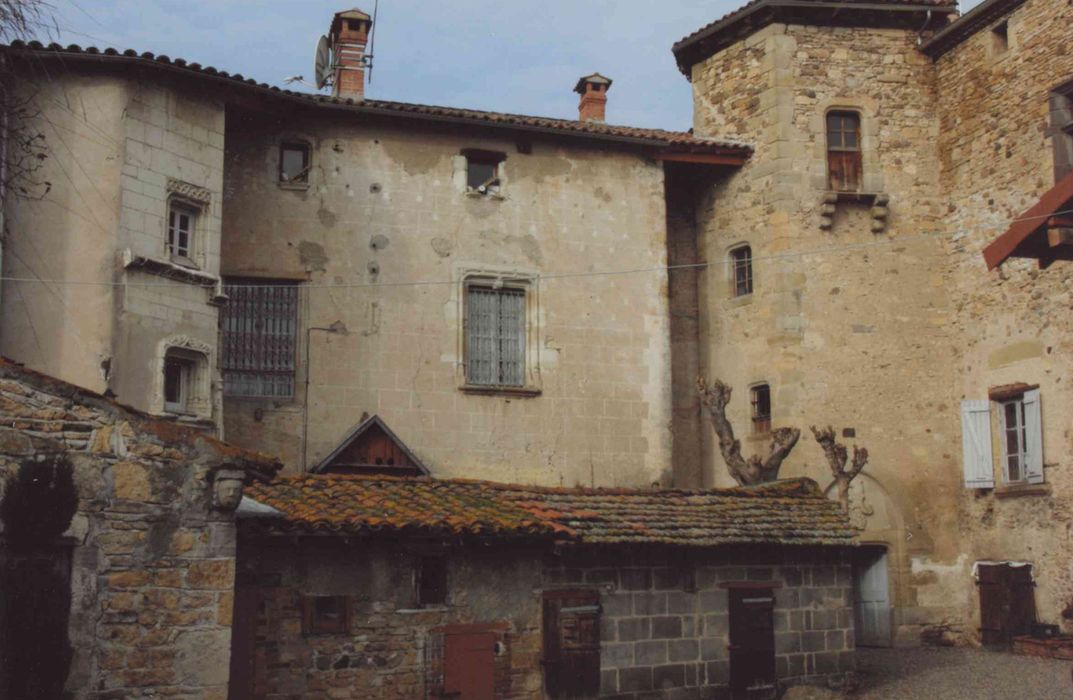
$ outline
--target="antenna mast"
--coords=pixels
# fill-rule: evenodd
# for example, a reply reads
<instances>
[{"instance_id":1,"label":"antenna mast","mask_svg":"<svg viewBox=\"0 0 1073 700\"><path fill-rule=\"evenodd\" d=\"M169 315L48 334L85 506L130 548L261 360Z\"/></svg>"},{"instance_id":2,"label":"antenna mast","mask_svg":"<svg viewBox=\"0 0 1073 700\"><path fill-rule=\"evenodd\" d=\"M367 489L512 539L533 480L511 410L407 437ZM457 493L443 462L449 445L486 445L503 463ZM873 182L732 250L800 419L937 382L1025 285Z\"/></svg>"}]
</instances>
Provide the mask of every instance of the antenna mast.
<instances>
[{"instance_id":1,"label":"antenna mast","mask_svg":"<svg viewBox=\"0 0 1073 700\"><path fill-rule=\"evenodd\" d=\"M368 69L368 80L370 84L372 83L375 51L375 38L378 25L377 20L379 0L375 0L372 22L372 26L370 34L369 49L365 58Z\"/></svg>"}]
</instances>

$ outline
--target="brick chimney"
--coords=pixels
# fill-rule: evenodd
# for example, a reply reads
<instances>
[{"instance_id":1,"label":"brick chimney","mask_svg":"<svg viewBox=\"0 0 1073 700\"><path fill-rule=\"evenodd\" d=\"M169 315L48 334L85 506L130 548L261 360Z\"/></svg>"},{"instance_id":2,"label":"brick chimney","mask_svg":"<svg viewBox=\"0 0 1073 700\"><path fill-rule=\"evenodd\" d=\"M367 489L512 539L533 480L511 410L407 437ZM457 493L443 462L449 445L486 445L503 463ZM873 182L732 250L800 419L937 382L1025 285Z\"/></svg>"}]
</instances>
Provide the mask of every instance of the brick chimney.
<instances>
[{"instance_id":1,"label":"brick chimney","mask_svg":"<svg viewBox=\"0 0 1073 700\"><path fill-rule=\"evenodd\" d=\"M357 8L350 10L339 12L334 15L329 35L329 40L334 61L333 80L333 96L341 98L363 99L364 95L366 47L371 29L372 21L370 15Z\"/></svg>"},{"instance_id":2,"label":"brick chimney","mask_svg":"<svg viewBox=\"0 0 1073 700\"><path fill-rule=\"evenodd\" d=\"M605 121L605 110L607 99L607 92L613 81L597 72L588 76L581 77L573 90L581 95L579 106L579 120L584 121L594 121L601 122Z\"/></svg>"}]
</instances>

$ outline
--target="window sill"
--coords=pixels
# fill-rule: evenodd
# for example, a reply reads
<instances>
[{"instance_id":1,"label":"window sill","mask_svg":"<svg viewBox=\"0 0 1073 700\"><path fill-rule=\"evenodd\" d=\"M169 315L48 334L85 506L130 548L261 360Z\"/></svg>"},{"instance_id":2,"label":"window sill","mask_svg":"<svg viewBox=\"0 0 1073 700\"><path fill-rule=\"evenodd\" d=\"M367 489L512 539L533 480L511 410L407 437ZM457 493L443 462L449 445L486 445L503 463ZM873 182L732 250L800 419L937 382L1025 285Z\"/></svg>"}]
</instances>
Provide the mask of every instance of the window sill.
<instances>
[{"instance_id":1,"label":"window sill","mask_svg":"<svg viewBox=\"0 0 1073 700\"><path fill-rule=\"evenodd\" d=\"M483 395L502 395L524 397L535 397L542 394L542 390L538 387L526 386L522 387L510 386L478 385L465 384L459 387L459 390L466 394Z\"/></svg>"},{"instance_id":2,"label":"window sill","mask_svg":"<svg viewBox=\"0 0 1073 700\"><path fill-rule=\"evenodd\" d=\"M297 183L277 182L279 189L297 191L309 190L310 186L309 182L301 183Z\"/></svg>"},{"instance_id":3,"label":"window sill","mask_svg":"<svg viewBox=\"0 0 1073 700\"><path fill-rule=\"evenodd\" d=\"M490 192L482 193L473 189L466 189L465 196L469 198L484 199L490 199L498 201L502 201L506 199L505 195L499 192Z\"/></svg>"},{"instance_id":4,"label":"window sill","mask_svg":"<svg viewBox=\"0 0 1073 700\"><path fill-rule=\"evenodd\" d=\"M727 304L732 307L737 307L749 305L753 302L754 293L751 293L743 295L728 297Z\"/></svg>"},{"instance_id":5,"label":"window sill","mask_svg":"<svg viewBox=\"0 0 1073 700\"><path fill-rule=\"evenodd\" d=\"M164 260L143 256L132 256L129 251L125 251L124 268L130 270L139 270L163 277L204 287L215 286L220 282L219 277L169 260Z\"/></svg>"},{"instance_id":6,"label":"window sill","mask_svg":"<svg viewBox=\"0 0 1073 700\"><path fill-rule=\"evenodd\" d=\"M1052 491L1049 483L1039 484L1017 483L998 486L994 489L994 494L996 498L1013 498L1027 496L1050 496Z\"/></svg>"},{"instance_id":7,"label":"window sill","mask_svg":"<svg viewBox=\"0 0 1073 700\"><path fill-rule=\"evenodd\" d=\"M753 443L760 443L769 442L772 438L773 431L769 431L762 433L752 433L745 437L746 442Z\"/></svg>"},{"instance_id":8,"label":"window sill","mask_svg":"<svg viewBox=\"0 0 1073 700\"><path fill-rule=\"evenodd\" d=\"M397 609L395 614L412 615L426 613L445 612L451 610L450 606L444 605L440 605L436 606L432 606L417 608L411 608Z\"/></svg>"},{"instance_id":9,"label":"window sill","mask_svg":"<svg viewBox=\"0 0 1073 700\"><path fill-rule=\"evenodd\" d=\"M828 195L832 197L837 202L857 202L869 204L873 204L881 193L875 192L847 191L828 191Z\"/></svg>"}]
</instances>

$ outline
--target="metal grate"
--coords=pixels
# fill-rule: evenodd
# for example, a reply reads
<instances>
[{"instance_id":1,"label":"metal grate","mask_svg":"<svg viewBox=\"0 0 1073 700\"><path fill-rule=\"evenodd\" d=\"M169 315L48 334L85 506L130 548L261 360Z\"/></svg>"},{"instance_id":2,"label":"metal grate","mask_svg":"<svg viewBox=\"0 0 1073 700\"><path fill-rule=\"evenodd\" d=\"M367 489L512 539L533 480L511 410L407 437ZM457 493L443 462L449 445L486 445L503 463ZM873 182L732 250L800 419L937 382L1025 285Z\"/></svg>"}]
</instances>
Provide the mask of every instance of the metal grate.
<instances>
[{"instance_id":1,"label":"metal grate","mask_svg":"<svg viewBox=\"0 0 1073 700\"><path fill-rule=\"evenodd\" d=\"M525 291L518 289L496 289L488 287L471 286L467 288L466 321L466 378L468 383L477 385L524 386L525 348Z\"/></svg>"},{"instance_id":2,"label":"metal grate","mask_svg":"<svg viewBox=\"0 0 1073 700\"><path fill-rule=\"evenodd\" d=\"M222 367L225 395L235 396L289 398L294 396L298 289L296 283L276 280L258 280L254 281L228 281L224 289L230 300L221 313L221 341Z\"/></svg>"}]
</instances>

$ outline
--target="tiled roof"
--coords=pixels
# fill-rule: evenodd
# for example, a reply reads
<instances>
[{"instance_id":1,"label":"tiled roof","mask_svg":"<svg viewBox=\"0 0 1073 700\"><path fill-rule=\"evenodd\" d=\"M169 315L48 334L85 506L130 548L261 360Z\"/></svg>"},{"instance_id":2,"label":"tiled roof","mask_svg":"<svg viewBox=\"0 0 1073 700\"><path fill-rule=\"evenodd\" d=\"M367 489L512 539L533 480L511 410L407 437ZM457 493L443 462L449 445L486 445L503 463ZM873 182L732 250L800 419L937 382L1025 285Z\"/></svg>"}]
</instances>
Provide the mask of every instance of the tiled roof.
<instances>
[{"instance_id":1,"label":"tiled roof","mask_svg":"<svg viewBox=\"0 0 1073 700\"><path fill-rule=\"evenodd\" d=\"M163 55L110 48L82 47L73 44L65 47L54 43L47 46L35 41L26 43L16 40L7 49L21 55L40 60L49 59L76 60L101 64L120 63L130 67L139 66L222 83L232 88L237 86L269 96L292 101L314 107L343 109L353 113L370 116L405 118L431 122L461 124L591 139L688 152L751 154L751 145L740 140L696 137L692 133L613 125L591 121L572 120L370 99L358 100L287 90L201 64Z\"/></svg>"},{"instance_id":2,"label":"tiled roof","mask_svg":"<svg viewBox=\"0 0 1073 700\"><path fill-rule=\"evenodd\" d=\"M933 35L926 43L921 46L921 51L930 56L936 58L957 45L965 39L1018 8L1026 0L986 0L974 7L949 25Z\"/></svg>"},{"instance_id":3,"label":"tiled roof","mask_svg":"<svg viewBox=\"0 0 1073 700\"><path fill-rule=\"evenodd\" d=\"M275 529L351 534L387 531L459 536L540 537L581 544L658 544L696 546L746 544L852 545L855 533L838 504L824 497L815 483L808 479L786 480L758 487L699 491L665 490L544 488L475 481L328 475L306 475L277 478L273 483L256 483L245 494L257 503L274 508L282 515L274 520L258 518L259 525Z\"/></svg>"},{"instance_id":4,"label":"tiled roof","mask_svg":"<svg viewBox=\"0 0 1073 700\"><path fill-rule=\"evenodd\" d=\"M915 12L932 13L937 20L943 15L956 13L957 0L750 0L736 10L704 26L675 43L672 48L681 71L688 77L693 65L739 39L784 16L799 17L805 12L830 12L830 23L842 26L866 26L881 25L883 12L903 14ZM918 20L915 28L919 30Z\"/></svg>"}]
</instances>

